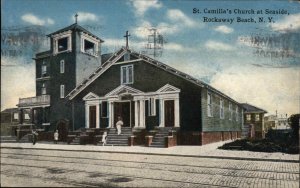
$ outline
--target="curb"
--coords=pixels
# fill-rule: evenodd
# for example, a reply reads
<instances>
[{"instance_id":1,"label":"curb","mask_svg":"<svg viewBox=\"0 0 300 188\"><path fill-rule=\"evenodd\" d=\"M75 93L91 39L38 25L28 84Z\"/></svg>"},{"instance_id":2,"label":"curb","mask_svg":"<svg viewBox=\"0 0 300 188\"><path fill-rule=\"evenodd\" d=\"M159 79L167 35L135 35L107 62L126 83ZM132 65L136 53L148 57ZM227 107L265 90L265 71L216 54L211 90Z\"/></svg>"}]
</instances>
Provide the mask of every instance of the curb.
<instances>
[{"instance_id":1,"label":"curb","mask_svg":"<svg viewBox=\"0 0 300 188\"><path fill-rule=\"evenodd\" d=\"M271 159L251 158L234 157L218 156L198 155L194 155L174 154L155 153L143 152L138 152L118 151L111 151L91 150L85 150L67 149L63 149L43 148L39 148L21 147L5 146L1 146L1 148L14 149L22 149L41 150L48 150L63 151L67 151L86 152L91 152L96 153L94 152L103 153L110 153L129 154L148 155L170 156L177 157L185 157L204 158L224 159L237 160L257 161L280 162L297 163L299 163L299 160L295 160L275 159Z\"/></svg>"}]
</instances>

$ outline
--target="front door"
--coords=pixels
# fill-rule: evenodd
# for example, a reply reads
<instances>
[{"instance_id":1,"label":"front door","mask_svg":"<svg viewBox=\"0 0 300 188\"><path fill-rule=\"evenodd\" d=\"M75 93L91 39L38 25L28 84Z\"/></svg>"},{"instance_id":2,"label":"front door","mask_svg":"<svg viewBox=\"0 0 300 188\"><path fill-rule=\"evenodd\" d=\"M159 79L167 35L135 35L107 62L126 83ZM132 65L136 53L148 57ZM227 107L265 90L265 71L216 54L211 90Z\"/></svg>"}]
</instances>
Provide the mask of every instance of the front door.
<instances>
[{"instance_id":1,"label":"front door","mask_svg":"<svg viewBox=\"0 0 300 188\"><path fill-rule=\"evenodd\" d=\"M96 106L90 106L89 109L89 123L90 121L89 125L89 128L96 128Z\"/></svg>"},{"instance_id":2,"label":"front door","mask_svg":"<svg viewBox=\"0 0 300 188\"><path fill-rule=\"evenodd\" d=\"M174 127L174 100L166 100L165 103L165 127Z\"/></svg>"},{"instance_id":3,"label":"front door","mask_svg":"<svg viewBox=\"0 0 300 188\"><path fill-rule=\"evenodd\" d=\"M130 127L130 113L131 115L130 110L130 102L115 102L114 105L114 128L117 121L118 121L118 117L121 117L124 124L122 125L125 127Z\"/></svg>"}]
</instances>

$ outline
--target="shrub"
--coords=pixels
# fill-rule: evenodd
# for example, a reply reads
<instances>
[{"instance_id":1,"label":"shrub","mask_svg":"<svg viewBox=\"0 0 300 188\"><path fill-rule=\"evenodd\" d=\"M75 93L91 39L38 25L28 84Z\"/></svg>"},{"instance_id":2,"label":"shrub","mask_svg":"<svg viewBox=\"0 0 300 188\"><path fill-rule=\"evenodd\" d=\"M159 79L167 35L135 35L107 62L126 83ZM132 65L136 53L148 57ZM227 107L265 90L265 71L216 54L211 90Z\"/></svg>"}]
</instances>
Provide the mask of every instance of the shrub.
<instances>
[{"instance_id":1,"label":"shrub","mask_svg":"<svg viewBox=\"0 0 300 188\"><path fill-rule=\"evenodd\" d=\"M298 144L299 146L299 134L300 114L295 114L291 115L288 119L288 122L292 130L292 139L296 139L295 140Z\"/></svg>"}]
</instances>

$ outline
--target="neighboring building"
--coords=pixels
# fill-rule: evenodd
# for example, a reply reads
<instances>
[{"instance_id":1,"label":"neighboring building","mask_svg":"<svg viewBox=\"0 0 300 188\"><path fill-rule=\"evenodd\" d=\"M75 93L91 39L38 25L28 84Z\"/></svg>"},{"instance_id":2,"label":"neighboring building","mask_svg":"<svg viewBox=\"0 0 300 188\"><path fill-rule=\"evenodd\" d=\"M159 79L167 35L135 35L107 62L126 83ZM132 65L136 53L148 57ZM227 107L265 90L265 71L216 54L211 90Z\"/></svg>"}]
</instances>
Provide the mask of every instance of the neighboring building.
<instances>
[{"instance_id":1,"label":"neighboring building","mask_svg":"<svg viewBox=\"0 0 300 188\"><path fill-rule=\"evenodd\" d=\"M290 126L288 122L288 118L286 117L281 116L281 117L276 118L278 119L278 123L275 127L276 130L285 130L290 129Z\"/></svg>"},{"instance_id":2,"label":"neighboring building","mask_svg":"<svg viewBox=\"0 0 300 188\"><path fill-rule=\"evenodd\" d=\"M10 109L6 109L2 111L1 112L1 136L5 135L6 136L16 136L16 131L18 126L19 120L19 112L17 108L8 108Z\"/></svg>"},{"instance_id":3,"label":"neighboring building","mask_svg":"<svg viewBox=\"0 0 300 188\"><path fill-rule=\"evenodd\" d=\"M265 117L264 116L265 129L268 130L272 129L276 129L276 125L278 124L277 116L275 115L269 115Z\"/></svg>"},{"instance_id":4,"label":"neighboring building","mask_svg":"<svg viewBox=\"0 0 300 188\"><path fill-rule=\"evenodd\" d=\"M264 120L266 129L267 130L271 129L276 130L285 130L290 129L290 125L288 123L288 119L286 114L286 117L282 116L282 115L279 117L275 115L268 115L270 116L266 116Z\"/></svg>"},{"instance_id":5,"label":"neighboring building","mask_svg":"<svg viewBox=\"0 0 300 188\"><path fill-rule=\"evenodd\" d=\"M114 127L118 116L123 117L124 127L129 127L135 129L153 130L157 127L162 128L169 127L177 130L180 136L180 144L205 144L240 137L243 120L243 107L236 101L210 86L180 71L146 56L131 50L127 46L112 54L101 55L100 45L103 41L76 23L49 35L51 42L51 47L49 51L36 54L36 97L21 99L18 105L21 111L21 116L30 109L30 123L45 130L54 130L63 122L68 122L64 124L69 130L110 128ZM20 122L25 124L24 117Z\"/></svg>"},{"instance_id":6,"label":"neighboring building","mask_svg":"<svg viewBox=\"0 0 300 188\"><path fill-rule=\"evenodd\" d=\"M264 114L267 113L265 110L259 108L252 105L246 103L242 103L242 105L244 109L244 125L243 136L247 137L256 138L265 138L265 134L266 130L264 124Z\"/></svg>"}]
</instances>

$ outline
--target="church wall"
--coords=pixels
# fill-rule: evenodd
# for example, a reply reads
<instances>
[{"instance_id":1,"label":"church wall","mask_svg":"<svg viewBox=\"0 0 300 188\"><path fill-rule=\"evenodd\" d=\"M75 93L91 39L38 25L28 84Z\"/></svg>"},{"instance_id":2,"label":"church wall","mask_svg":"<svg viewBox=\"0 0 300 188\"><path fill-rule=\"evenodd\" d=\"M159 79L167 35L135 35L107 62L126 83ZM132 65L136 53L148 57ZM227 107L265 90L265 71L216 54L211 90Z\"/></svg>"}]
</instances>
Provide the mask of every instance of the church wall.
<instances>
[{"instance_id":1,"label":"church wall","mask_svg":"<svg viewBox=\"0 0 300 188\"><path fill-rule=\"evenodd\" d=\"M202 106L203 118L203 132L222 131L222 132L233 131L241 131L242 125L242 110L241 106L238 106L238 121L236 121L236 115L235 111L237 103L235 103L211 91L209 91L205 88L203 88ZM207 92L210 92L212 95L212 103L213 113L212 117L208 117L207 98ZM223 99L224 103L224 117L222 120L220 117L220 98ZM229 103L233 104L232 105L232 117L230 121L230 118Z\"/></svg>"},{"instance_id":2,"label":"church wall","mask_svg":"<svg viewBox=\"0 0 300 188\"><path fill-rule=\"evenodd\" d=\"M160 88L167 84L170 84L182 90L179 95L180 99L180 125L183 130L201 130L201 88L191 83L190 82L171 73L169 73L148 63L139 61L141 62L127 63L134 65L134 84L128 84L129 86L140 90L144 92L152 92L156 91ZM76 95L76 100L83 100L81 99L91 91L99 96L103 96L114 89L120 85L120 67L126 64L118 64L113 66L104 73L77 96ZM150 125L148 126L156 126L158 116L158 112L156 117L152 117L145 119Z\"/></svg>"},{"instance_id":3,"label":"church wall","mask_svg":"<svg viewBox=\"0 0 300 188\"><path fill-rule=\"evenodd\" d=\"M84 53L81 50L81 34L78 32L74 33L75 36L73 42L75 46L76 56L76 85L80 84L83 80L83 79L87 77L95 71L101 64L101 58L100 43L97 45L99 45L97 50L98 56L98 57Z\"/></svg>"},{"instance_id":4,"label":"church wall","mask_svg":"<svg viewBox=\"0 0 300 188\"><path fill-rule=\"evenodd\" d=\"M75 57L74 53L69 53L65 52L65 53L58 54L50 58L51 63L50 67L51 77L50 83L51 81L50 88L50 105L51 103L50 111L51 109L50 117L51 129L55 129L57 121L61 119L67 119L70 121L72 118L71 107L64 98L60 98L60 85L64 85L65 87L65 96L76 87L75 78ZM65 61L65 69L64 73L60 73L60 63L61 59Z\"/></svg>"}]
</instances>

